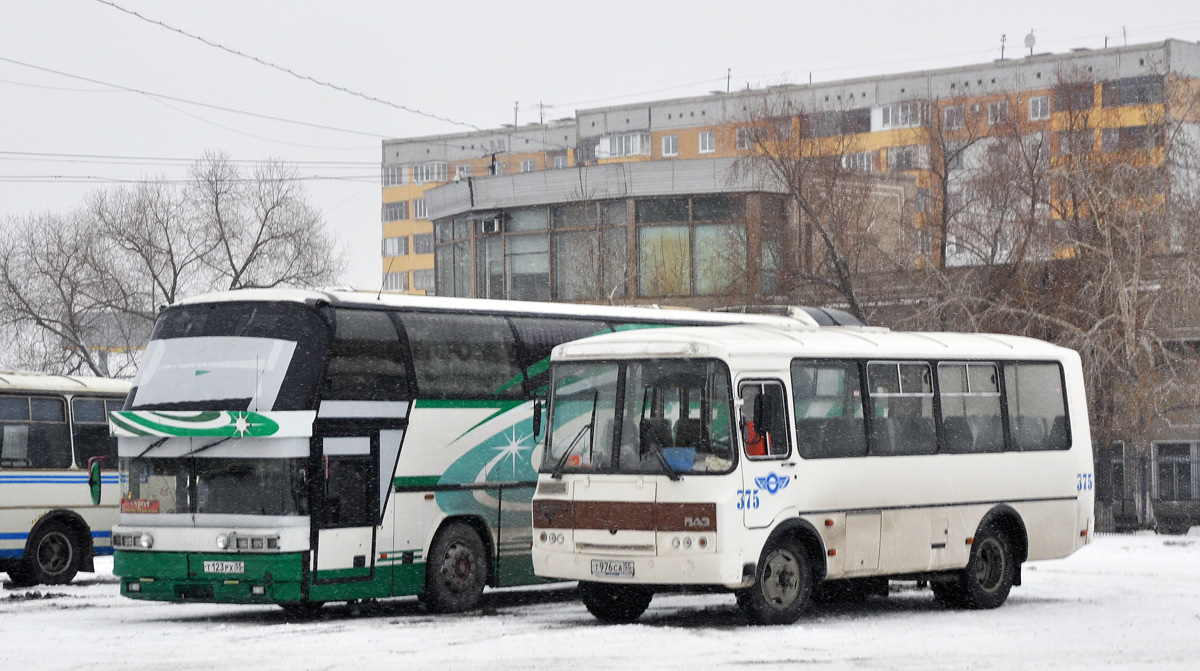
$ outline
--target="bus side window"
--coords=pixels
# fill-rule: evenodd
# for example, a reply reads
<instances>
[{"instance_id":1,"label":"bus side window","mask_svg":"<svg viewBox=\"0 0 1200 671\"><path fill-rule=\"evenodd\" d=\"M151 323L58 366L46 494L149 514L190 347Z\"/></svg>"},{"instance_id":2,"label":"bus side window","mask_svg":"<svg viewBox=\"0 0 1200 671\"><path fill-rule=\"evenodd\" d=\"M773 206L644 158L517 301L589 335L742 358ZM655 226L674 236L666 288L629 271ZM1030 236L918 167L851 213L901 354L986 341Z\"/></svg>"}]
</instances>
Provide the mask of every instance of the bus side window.
<instances>
[{"instance_id":1,"label":"bus side window","mask_svg":"<svg viewBox=\"0 0 1200 671\"><path fill-rule=\"evenodd\" d=\"M505 318L491 315L412 312L398 315L408 338L416 374L417 392L422 398L441 399L466 398L520 398L524 396L525 376L519 364L517 345L513 330Z\"/></svg>"},{"instance_id":2,"label":"bus side window","mask_svg":"<svg viewBox=\"0 0 1200 671\"><path fill-rule=\"evenodd\" d=\"M337 309L335 313L336 324L331 356L323 385L322 398L330 399L388 400L409 398L410 387L403 349L395 326L386 313L377 311Z\"/></svg>"},{"instance_id":3,"label":"bus side window","mask_svg":"<svg viewBox=\"0 0 1200 671\"><path fill-rule=\"evenodd\" d=\"M510 318L516 332L520 367L525 371L527 379L526 395L544 397L549 381L549 359L552 349L559 344L601 333L611 332L607 324L601 321L523 317Z\"/></svg>"},{"instance_id":4,"label":"bus side window","mask_svg":"<svg viewBox=\"0 0 1200 671\"><path fill-rule=\"evenodd\" d=\"M823 360L804 361L792 361L791 369L797 439L800 456L805 459L859 457L866 455L867 447L859 369L857 361Z\"/></svg>"},{"instance_id":5,"label":"bus side window","mask_svg":"<svg viewBox=\"0 0 1200 671\"><path fill-rule=\"evenodd\" d=\"M107 412L120 410L122 401L77 397L72 400L72 428L75 450L75 466L86 469L91 458L102 458L101 464L103 468L116 468L117 438L111 435L107 423Z\"/></svg>"},{"instance_id":6,"label":"bus side window","mask_svg":"<svg viewBox=\"0 0 1200 671\"><path fill-rule=\"evenodd\" d=\"M71 464L70 437L68 425L66 420L64 399L58 398L10 396L0 398L0 426L3 430L0 446L0 467L17 468L69 468Z\"/></svg>"},{"instance_id":7,"label":"bus side window","mask_svg":"<svg viewBox=\"0 0 1200 671\"><path fill-rule=\"evenodd\" d=\"M1042 363L1023 362L1004 364L1004 372L1010 437L1013 442L1013 449L1023 451L1068 449L1071 444L1066 412L1062 370L1057 363Z\"/></svg>"}]
</instances>

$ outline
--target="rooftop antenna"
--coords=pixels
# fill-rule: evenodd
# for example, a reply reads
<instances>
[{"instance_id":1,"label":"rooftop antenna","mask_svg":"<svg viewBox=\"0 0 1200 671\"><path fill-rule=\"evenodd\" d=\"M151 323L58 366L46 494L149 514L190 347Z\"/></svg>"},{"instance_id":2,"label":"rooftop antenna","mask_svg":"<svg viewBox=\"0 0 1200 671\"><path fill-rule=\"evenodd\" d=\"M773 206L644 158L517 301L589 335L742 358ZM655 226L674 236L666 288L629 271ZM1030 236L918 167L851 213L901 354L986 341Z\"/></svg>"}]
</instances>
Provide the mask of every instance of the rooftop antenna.
<instances>
[{"instance_id":1,"label":"rooftop antenna","mask_svg":"<svg viewBox=\"0 0 1200 671\"><path fill-rule=\"evenodd\" d=\"M1025 47L1029 50L1029 55L1032 56L1034 47L1036 43L1036 39L1032 28L1030 32L1024 39L1024 43Z\"/></svg>"},{"instance_id":2,"label":"rooftop antenna","mask_svg":"<svg viewBox=\"0 0 1200 671\"><path fill-rule=\"evenodd\" d=\"M1006 34L1002 34L1000 40L1001 43L1000 60L1004 60L1005 47L1006 39Z\"/></svg>"},{"instance_id":3,"label":"rooftop antenna","mask_svg":"<svg viewBox=\"0 0 1200 671\"><path fill-rule=\"evenodd\" d=\"M731 68L727 68L727 88L726 93L729 93L730 91L731 72Z\"/></svg>"}]
</instances>

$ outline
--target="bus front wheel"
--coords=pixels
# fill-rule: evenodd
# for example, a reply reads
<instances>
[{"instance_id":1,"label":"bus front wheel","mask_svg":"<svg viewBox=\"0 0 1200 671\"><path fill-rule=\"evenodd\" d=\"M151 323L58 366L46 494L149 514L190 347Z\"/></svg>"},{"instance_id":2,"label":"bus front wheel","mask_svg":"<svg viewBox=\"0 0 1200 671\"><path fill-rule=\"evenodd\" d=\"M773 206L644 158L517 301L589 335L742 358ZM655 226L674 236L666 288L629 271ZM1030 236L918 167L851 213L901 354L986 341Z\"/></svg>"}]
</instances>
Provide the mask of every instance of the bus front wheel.
<instances>
[{"instance_id":1,"label":"bus front wheel","mask_svg":"<svg viewBox=\"0 0 1200 671\"><path fill-rule=\"evenodd\" d=\"M40 526L31 538L26 561L30 579L35 583L49 585L69 583L78 572L83 551L75 533L72 529L58 522L50 522Z\"/></svg>"},{"instance_id":2,"label":"bus front wheel","mask_svg":"<svg viewBox=\"0 0 1200 671\"><path fill-rule=\"evenodd\" d=\"M648 607L653 597L653 591L642 586L585 582L579 582L579 592L582 602L590 613L602 622L617 623L626 623L634 621L642 615Z\"/></svg>"},{"instance_id":3,"label":"bus front wheel","mask_svg":"<svg viewBox=\"0 0 1200 671\"><path fill-rule=\"evenodd\" d=\"M753 623L763 625L789 624L796 621L807 604L812 590L812 571L803 547L795 538L783 537L769 543L764 551L756 571L756 579L753 585L737 593L737 604Z\"/></svg>"},{"instance_id":4,"label":"bus front wheel","mask_svg":"<svg viewBox=\"0 0 1200 671\"><path fill-rule=\"evenodd\" d=\"M474 608L479 604L487 578L488 552L477 532L469 525L455 522L449 525L440 532L432 544L429 558L427 562L424 601L430 611L438 613L461 612Z\"/></svg>"}]
</instances>

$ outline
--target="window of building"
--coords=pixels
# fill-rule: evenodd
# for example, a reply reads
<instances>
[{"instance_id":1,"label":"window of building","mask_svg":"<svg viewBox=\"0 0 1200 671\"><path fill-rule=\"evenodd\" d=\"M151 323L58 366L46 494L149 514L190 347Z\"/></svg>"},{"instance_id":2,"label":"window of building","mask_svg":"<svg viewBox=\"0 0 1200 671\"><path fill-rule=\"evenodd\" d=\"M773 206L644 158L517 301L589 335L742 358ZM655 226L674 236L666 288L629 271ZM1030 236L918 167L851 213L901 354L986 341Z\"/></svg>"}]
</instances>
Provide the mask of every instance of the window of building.
<instances>
[{"instance_id":1,"label":"window of building","mask_svg":"<svg viewBox=\"0 0 1200 671\"><path fill-rule=\"evenodd\" d=\"M417 234L413 236L413 254L428 254L434 251L434 234Z\"/></svg>"},{"instance_id":2,"label":"window of building","mask_svg":"<svg viewBox=\"0 0 1200 671\"><path fill-rule=\"evenodd\" d=\"M400 201L398 202L384 203L382 209L382 222L403 220L408 218L408 201Z\"/></svg>"},{"instance_id":3,"label":"window of building","mask_svg":"<svg viewBox=\"0 0 1200 671\"><path fill-rule=\"evenodd\" d=\"M999 100L988 103L988 126L999 124L1007 120L1008 104L1008 100Z\"/></svg>"},{"instance_id":4,"label":"window of building","mask_svg":"<svg viewBox=\"0 0 1200 671\"><path fill-rule=\"evenodd\" d=\"M845 169L864 172L871 172L873 169L876 152L859 152L842 156L842 165Z\"/></svg>"},{"instance_id":5,"label":"window of building","mask_svg":"<svg viewBox=\"0 0 1200 671\"><path fill-rule=\"evenodd\" d=\"M1050 110L1049 97L1044 95L1042 96L1035 96L1029 99L1029 111L1028 118L1032 121L1045 120L1050 118Z\"/></svg>"},{"instance_id":6,"label":"window of building","mask_svg":"<svg viewBox=\"0 0 1200 671\"><path fill-rule=\"evenodd\" d=\"M408 237L390 237L383 240L383 256L396 256L407 255L408 251Z\"/></svg>"},{"instance_id":7,"label":"window of building","mask_svg":"<svg viewBox=\"0 0 1200 671\"><path fill-rule=\"evenodd\" d=\"M608 158L643 155L649 156L651 152L651 136L649 132L636 132L602 137L597 144L597 158Z\"/></svg>"},{"instance_id":8,"label":"window of building","mask_svg":"<svg viewBox=\"0 0 1200 671\"><path fill-rule=\"evenodd\" d=\"M698 134L699 153L713 153L716 151L715 136L715 131L703 131Z\"/></svg>"},{"instance_id":9,"label":"window of building","mask_svg":"<svg viewBox=\"0 0 1200 671\"><path fill-rule=\"evenodd\" d=\"M888 167L889 171L900 171L920 169L921 149L920 145L909 145L905 146L895 147L888 148L887 153Z\"/></svg>"},{"instance_id":10,"label":"window of building","mask_svg":"<svg viewBox=\"0 0 1200 671\"><path fill-rule=\"evenodd\" d=\"M802 132L806 131L814 137L828 137L871 132L871 108L860 108L844 111L822 112L804 116L800 118L800 125Z\"/></svg>"},{"instance_id":11,"label":"window of building","mask_svg":"<svg viewBox=\"0 0 1200 671\"><path fill-rule=\"evenodd\" d=\"M960 129L964 126L965 120L965 115L963 106L959 105L945 107L943 111L944 125L947 129L953 130Z\"/></svg>"},{"instance_id":12,"label":"window of building","mask_svg":"<svg viewBox=\"0 0 1200 671\"><path fill-rule=\"evenodd\" d=\"M690 230L687 225L639 227L638 232L638 252L639 268L638 287L640 295L653 297L662 296L685 296L690 293L691 257Z\"/></svg>"},{"instance_id":13,"label":"window of building","mask_svg":"<svg viewBox=\"0 0 1200 671\"><path fill-rule=\"evenodd\" d=\"M428 214L425 199L416 199L412 201L413 209L413 219L428 219Z\"/></svg>"},{"instance_id":14,"label":"window of building","mask_svg":"<svg viewBox=\"0 0 1200 671\"><path fill-rule=\"evenodd\" d=\"M1163 85L1164 81L1161 75L1146 76L1126 78L1104 82L1102 88L1102 106L1106 107L1132 105L1143 105L1163 102Z\"/></svg>"},{"instance_id":15,"label":"window of building","mask_svg":"<svg viewBox=\"0 0 1200 671\"><path fill-rule=\"evenodd\" d=\"M1059 143L1059 153L1063 155L1081 155L1094 151L1094 131L1090 130L1076 130L1074 131L1063 131L1058 133Z\"/></svg>"},{"instance_id":16,"label":"window of building","mask_svg":"<svg viewBox=\"0 0 1200 671\"><path fill-rule=\"evenodd\" d=\"M695 225L692 235L694 268L693 294L698 296L732 294L740 293L746 273L746 230L744 226L732 224Z\"/></svg>"},{"instance_id":17,"label":"window of building","mask_svg":"<svg viewBox=\"0 0 1200 671\"><path fill-rule=\"evenodd\" d=\"M665 157L671 157L678 156L679 149L678 144L678 135L673 134L671 135L666 135L662 137L662 155Z\"/></svg>"},{"instance_id":18,"label":"window of building","mask_svg":"<svg viewBox=\"0 0 1200 671\"><path fill-rule=\"evenodd\" d=\"M435 271L432 269L420 269L413 271L413 288L419 290L424 290L428 293L432 291L435 287Z\"/></svg>"},{"instance_id":19,"label":"window of building","mask_svg":"<svg viewBox=\"0 0 1200 671\"><path fill-rule=\"evenodd\" d=\"M524 173L536 171L536 164L535 160L531 159L522 159L520 163L520 172Z\"/></svg>"},{"instance_id":20,"label":"window of building","mask_svg":"<svg viewBox=\"0 0 1200 671\"><path fill-rule=\"evenodd\" d=\"M1163 501L1186 501L1198 498L1193 483L1192 473L1194 464L1191 458L1191 444L1184 442L1164 442L1154 444L1154 470L1157 498Z\"/></svg>"},{"instance_id":21,"label":"window of building","mask_svg":"<svg viewBox=\"0 0 1200 671\"><path fill-rule=\"evenodd\" d=\"M687 197L681 198L666 198L640 199L635 202L635 219L636 223L653 222L672 222L689 220L689 203Z\"/></svg>"},{"instance_id":22,"label":"window of building","mask_svg":"<svg viewBox=\"0 0 1200 671\"><path fill-rule=\"evenodd\" d=\"M564 169L568 167L568 159L566 155L555 155L553 158L553 165L554 169Z\"/></svg>"},{"instance_id":23,"label":"window of building","mask_svg":"<svg viewBox=\"0 0 1200 671\"><path fill-rule=\"evenodd\" d=\"M389 291L405 291L408 287L408 272L390 272L385 274L385 289Z\"/></svg>"},{"instance_id":24,"label":"window of building","mask_svg":"<svg viewBox=\"0 0 1200 671\"><path fill-rule=\"evenodd\" d=\"M455 181L467 178L471 176L471 164L461 164L456 166L455 167Z\"/></svg>"},{"instance_id":25,"label":"window of building","mask_svg":"<svg viewBox=\"0 0 1200 671\"><path fill-rule=\"evenodd\" d=\"M1101 133L1101 150L1106 153L1143 151L1162 146L1163 138L1158 126L1137 126L1136 127L1110 128L1103 129Z\"/></svg>"},{"instance_id":26,"label":"window of building","mask_svg":"<svg viewBox=\"0 0 1200 671\"><path fill-rule=\"evenodd\" d=\"M382 178L383 186L387 187L407 184L409 165L403 165L401 166L384 166L382 173Z\"/></svg>"},{"instance_id":27,"label":"window of building","mask_svg":"<svg viewBox=\"0 0 1200 671\"><path fill-rule=\"evenodd\" d=\"M505 232L515 232L541 230L548 228L548 209L544 206L540 207L523 208L507 211L505 221Z\"/></svg>"},{"instance_id":28,"label":"window of building","mask_svg":"<svg viewBox=\"0 0 1200 671\"><path fill-rule=\"evenodd\" d=\"M756 136L753 128L749 127L741 127L736 129L736 148L739 150L748 150L753 148L755 144L755 140Z\"/></svg>"},{"instance_id":29,"label":"window of building","mask_svg":"<svg viewBox=\"0 0 1200 671\"><path fill-rule=\"evenodd\" d=\"M549 301L550 297L549 284L549 256L548 237L544 234L532 235L506 236L505 262L507 298L513 300Z\"/></svg>"},{"instance_id":30,"label":"window of building","mask_svg":"<svg viewBox=\"0 0 1200 671\"><path fill-rule=\"evenodd\" d=\"M919 101L910 101L901 103L896 103L882 107L881 125L883 129L901 128L918 126L922 123L926 107L924 103Z\"/></svg>"},{"instance_id":31,"label":"window of building","mask_svg":"<svg viewBox=\"0 0 1200 671\"><path fill-rule=\"evenodd\" d=\"M435 161L413 165L413 182L418 184L447 181L448 165L445 161Z\"/></svg>"},{"instance_id":32,"label":"window of building","mask_svg":"<svg viewBox=\"0 0 1200 671\"><path fill-rule=\"evenodd\" d=\"M626 231L622 228L605 228L600 230L580 230L556 232L554 236L556 299L571 301L594 301L603 302L610 298L624 297L628 260Z\"/></svg>"},{"instance_id":33,"label":"window of building","mask_svg":"<svg viewBox=\"0 0 1200 671\"><path fill-rule=\"evenodd\" d=\"M1078 111L1090 109L1094 106L1094 85L1089 82L1062 84L1054 89L1054 110L1059 111Z\"/></svg>"}]
</instances>

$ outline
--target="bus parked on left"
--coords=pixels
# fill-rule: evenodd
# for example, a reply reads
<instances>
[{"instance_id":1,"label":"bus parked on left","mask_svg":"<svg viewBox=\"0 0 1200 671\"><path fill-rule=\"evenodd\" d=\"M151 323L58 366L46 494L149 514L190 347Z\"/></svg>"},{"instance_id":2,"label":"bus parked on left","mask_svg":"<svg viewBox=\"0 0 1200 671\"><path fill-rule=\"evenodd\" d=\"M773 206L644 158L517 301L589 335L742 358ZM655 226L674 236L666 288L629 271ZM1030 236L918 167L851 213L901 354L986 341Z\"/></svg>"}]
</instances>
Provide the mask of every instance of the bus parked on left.
<instances>
[{"instance_id":1,"label":"bus parked on left","mask_svg":"<svg viewBox=\"0 0 1200 671\"><path fill-rule=\"evenodd\" d=\"M118 519L116 439L110 436L106 413L120 409L130 388L129 382L109 379L0 371L0 571L6 572L13 586L69 583L79 571L93 572L93 556L112 554L111 529ZM106 505L94 505L89 498L89 461L96 465L94 486L104 489Z\"/></svg>"}]
</instances>

